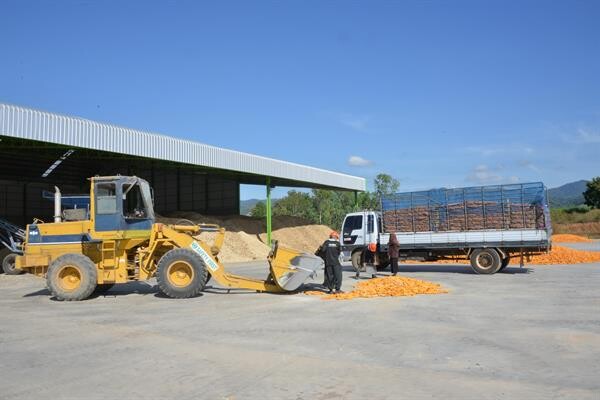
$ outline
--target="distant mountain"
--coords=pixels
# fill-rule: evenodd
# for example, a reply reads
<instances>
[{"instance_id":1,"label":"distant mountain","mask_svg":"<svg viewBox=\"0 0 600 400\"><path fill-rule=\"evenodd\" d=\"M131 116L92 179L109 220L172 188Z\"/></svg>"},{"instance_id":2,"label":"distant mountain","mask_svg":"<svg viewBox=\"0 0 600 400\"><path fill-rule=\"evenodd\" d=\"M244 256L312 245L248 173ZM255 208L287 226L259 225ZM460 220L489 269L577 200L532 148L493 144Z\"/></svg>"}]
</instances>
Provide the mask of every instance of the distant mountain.
<instances>
[{"instance_id":1,"label":"distant mountain","mask_svg":"<svg viewBox=\"0 0 600 400\"><path fill-rule=\"evenodd\" d=\"M266 199L250 199L246 200L240 200L240 215L249 215L250 212L258 202L266 202ZM272 205L274 205L278 200L279 199L272 199Z\"/></svg>"},{"instance_id":2,"label":"distant mountain","mask_svg":"<svg viewBox=\"0 0 600 400\"><path fill-rule=\"evenodd\" d=\"M584 204L584 200L583 193L586 189L587 180L579 180L579 181L568 183L559 187L550 189L548 191L549 202L551 207L571 207Z\"/></svg>"},{"instance_id":3,"label":"distant mountain","mask_svg":"<svg viewBox=\"0 0 600 400\"><path fill-rule=\"evenodd\" d=\"M265 200L255 199L250 199L246 200L240 200L240 214L243 215L248 215L249 213L254 207L257 203Z\"/></svg>"}]
</instances>

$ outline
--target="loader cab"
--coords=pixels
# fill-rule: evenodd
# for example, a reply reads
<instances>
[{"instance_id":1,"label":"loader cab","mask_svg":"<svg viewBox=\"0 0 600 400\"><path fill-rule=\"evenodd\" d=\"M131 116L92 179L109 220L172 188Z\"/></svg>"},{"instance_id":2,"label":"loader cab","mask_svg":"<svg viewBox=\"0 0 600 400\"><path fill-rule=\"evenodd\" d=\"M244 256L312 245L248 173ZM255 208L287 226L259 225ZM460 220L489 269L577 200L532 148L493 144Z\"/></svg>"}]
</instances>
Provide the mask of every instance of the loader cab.
<instances>
[{"instance_id":1,"label":"loader cab","mask_svg":"<svg viewBox=\"0 0 600 400\"><path fill-rule=\"evenodd\" d=\"M137 177L129 177L118 176L114 177L98 177L92 178L91 206L91 213L93 217L93 224L95 232L130 231L146 231L151 229L155 219L150 188L146 181Z\"/></svg>"}]
</instances>

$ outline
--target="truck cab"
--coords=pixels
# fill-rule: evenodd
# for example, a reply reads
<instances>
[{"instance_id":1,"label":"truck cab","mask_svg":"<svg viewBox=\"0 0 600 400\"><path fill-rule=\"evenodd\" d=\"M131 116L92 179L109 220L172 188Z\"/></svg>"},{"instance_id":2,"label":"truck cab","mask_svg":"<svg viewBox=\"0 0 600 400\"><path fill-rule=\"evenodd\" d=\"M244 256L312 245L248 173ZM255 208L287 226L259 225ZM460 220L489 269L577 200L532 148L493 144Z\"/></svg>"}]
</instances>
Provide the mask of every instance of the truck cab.
<instances>
[{"instance_id":1,"label":"truck cab","mask_svg":"<svg viewBox=\"0 0 600 400\"><path fill-rule=\"evenodd\" d=\"M347 214L343 222L341 231L340 242L342 249L342 257L343 261L352 261L354 265L362 252L370 243L379 243L379 234L383 232L382 216L380 212L374 211L361 211Z\"/></svg>"}]
</instances>

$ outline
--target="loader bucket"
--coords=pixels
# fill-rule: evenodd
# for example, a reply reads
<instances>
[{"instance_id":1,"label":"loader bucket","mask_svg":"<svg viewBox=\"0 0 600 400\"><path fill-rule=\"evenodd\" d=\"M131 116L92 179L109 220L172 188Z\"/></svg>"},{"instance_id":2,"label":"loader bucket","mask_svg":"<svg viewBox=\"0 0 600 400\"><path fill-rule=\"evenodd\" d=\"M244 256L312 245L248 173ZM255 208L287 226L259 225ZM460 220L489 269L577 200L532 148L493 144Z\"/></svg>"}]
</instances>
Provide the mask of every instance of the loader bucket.
<instances>
[{"instance_id":1,"label":"loader bucket","mask_svg":"<svg viewBox=\"0 0 600 400\"><path fill-rule=\"evenodd\" d=\"M283 291L292 291L297 290L307 279L316 277L316 272L324 267L324 262L320 257L281 246L275 241L273 244L271 252L269 256L269 261L272 278Z\"/></svg>"}]
</instances>

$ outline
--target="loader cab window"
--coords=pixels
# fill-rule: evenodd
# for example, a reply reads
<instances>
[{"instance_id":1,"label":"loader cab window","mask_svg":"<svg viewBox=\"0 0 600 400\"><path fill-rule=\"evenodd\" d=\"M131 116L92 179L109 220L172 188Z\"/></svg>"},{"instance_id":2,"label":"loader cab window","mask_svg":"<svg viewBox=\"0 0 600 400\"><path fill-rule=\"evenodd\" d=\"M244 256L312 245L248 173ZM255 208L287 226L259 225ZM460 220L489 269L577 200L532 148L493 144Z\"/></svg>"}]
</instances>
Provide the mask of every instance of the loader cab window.
<instances>
[{"instance_id":1,"label":"loader cab window","mask_svg":"<svg viewBox=\"0 0 600 400\"><path fill-rule=\"evenodd\" d=\"M360 215L356 215L354 216L348 216L345 221L344 223L343 230L343 237L347 237L351 236L353 230L362 229L363 219L364 218Z\"/></svg>"},{"instance_id":2,"label":"loader cab window","mask_svg":"<svg viewBox=\"0 0 600 400\"><path fill-rule=\"evenodd\" d=\"M151 211L148 206L143 191L138 183L134 182L135 183L127 183L123 184L123 216L127 219L146 219L151 217Z\"/></svg>"},{"instance_id":3,"label":"loader cab window","mask_svg":"<svg viewBox=\"0 0 600 400\"><path fill-rule=\"evenodd\" d=\"M96 213L101 215L112 214L117 213L117 206L116 185L113 183L98 183L95 190L96 200Z\"/></svg>"}]
</instances>

